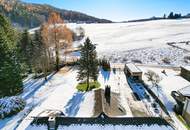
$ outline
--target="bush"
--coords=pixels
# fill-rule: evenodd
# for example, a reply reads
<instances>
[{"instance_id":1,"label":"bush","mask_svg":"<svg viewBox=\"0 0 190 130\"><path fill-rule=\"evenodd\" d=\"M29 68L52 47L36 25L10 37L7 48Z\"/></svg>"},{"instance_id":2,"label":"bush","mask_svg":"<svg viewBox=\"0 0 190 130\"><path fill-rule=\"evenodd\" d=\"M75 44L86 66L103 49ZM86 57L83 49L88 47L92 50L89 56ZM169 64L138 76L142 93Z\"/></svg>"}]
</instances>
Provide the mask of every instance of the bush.
<instances>
[{"instance_id":1,"label":"bush","mask_svg":"<svg viewBox=\"0 0 190 130\"><path fill-rule=\"evenodd\" d=\"M169 58L165 57L165 58L161 60L166 64L170 64L171 63Z\"/></svg>"},{"instance_id":2,"label":"bush","mask_svg":"<svg viewBox=\"0 0 190 130\"><path fill-rule=\"evenodd\" d=\"M111 69L110 62L104 58L99 60L99 64L102 68L104 71L110 71Z\"/></svg>"},{"instance_id":3,"label":"bush","mask_svg":"<svg viewBox=\"0 0 190 130\"><path fill-rule=\"evenodd\" d=\"M5 97L0 99L0 119L4 119L3 118L11 116L19 112L24 109L24 108L26 104L26 103L22 98L15 96L11 96L13 97Z\"/></svg>"},{"instance_id":4,"label":"bush","mask_svg":"<svg viewBox=\"0 0 190 130\"><path fill-rule=\"evenodd\" d=\"M85 36L85 32L84 28L80 27L77 27L73 32L73 41L78 41L82 40Z\"/></svg>"},{"instance_id":5,"label":"bush","mask_svg":"<svg viewBox=\"0 0 190 130\"><path fill-rule=\"evenodd\" d=\"M142 64L142 61L137 59L133 59L132 62Z\"/></svg>"},{"instance_id":6,"label":"bush","mask_svg":"<svg viewBox=\"0 0 190 130\"><path fill-rule=\"evenodd\" d=\"M81 83L80 82L77 86L78 91L83 91L81 92L90 91L93 89L98 88L100 87L100 83L97 81L93 82L90 82L90 86L87 91L87 86L86 82Z\"/></svg>"},{"instance_id":7,"label":"bush","mask_svg":"<svg viewBox=\"0 0 190 130\"><path fill-rule=\"evenodd\" d=\"M190 56L185 56L184 58L184 62L187 63L189 63L190 61Z\"/></svg>"},{"instance_id":8,"label":"bush","mask_svg":"<svg viewBox=\"0 0 190 130\"><path fill-rule=\"evenodd\" d=\"M185 56L184 59L190 61L190 56Z\"/></svg>"}]
</instances>

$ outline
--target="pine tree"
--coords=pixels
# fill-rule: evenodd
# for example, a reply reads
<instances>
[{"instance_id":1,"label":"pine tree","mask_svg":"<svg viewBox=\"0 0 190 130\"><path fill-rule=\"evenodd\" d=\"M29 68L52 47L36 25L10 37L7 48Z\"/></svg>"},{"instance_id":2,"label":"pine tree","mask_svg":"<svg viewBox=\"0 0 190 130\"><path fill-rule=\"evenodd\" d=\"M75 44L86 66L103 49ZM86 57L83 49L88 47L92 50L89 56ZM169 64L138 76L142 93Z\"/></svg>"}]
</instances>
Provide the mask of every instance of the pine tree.
<instances>
[{"instance_id":1,"label":"pine tree","mask_svg":"<svg viewBox=\"0 0 190 130\"><path fill-rule=\"evenodd\" d=\"M28 32L28 30L24 30L21 37L20 43L19 47L20 46L21 61L23 62L28 66L29 70L28 72L31 73L32 71L32 61L34 49L34 47L32 43L32 41Z\"/></svg>"},{"instance_id":2,"label":"pine tree","mask_svg":"<svg viewBox=\"0 0 190 130\"><path fill-rule=\"evenodd\" d=\"M47 74L49 69L50 69L48 53L47 50L48 52L48 47L47 49L44 43L43 44L43 39L41 35L41 31L36 31L35 33L33 42L34 46L34 53L33 57L34 65L36 67L34 67L36 71L34 72L41 70L43 72L45 80L47 80Z\"/></svg>"},{"instance_id":3,"label":"pine tree","mask_svg":"<svg viewBox=\"0 0 190 130\"><path fill-rule=\"evenodd\" d=\"M16 38L15 32L5 17L0 14L0 96L5 96L14 95L22 91L22 79L20 69L19 61L17 57Z\"/></svg>"},{"instance_id":4,"label":"pine tree","mask_svg":"<svg viewBox=\"0 0 190 130\"><path fill-rule=\"evenodd\" d=\"M84 43L85 44L81 46L81 51L80 49L81 56L79 62L79 66L78 77L77 75L78 80L86 80L87 86L87 91L89 88L89 83L91 79L95 81L97 80L98 74L98 62L97 58L96 49L95 45L92 44L89 38L88 37Z\"/></svg>"},{"instance_id":5,"label":"pine tree","mask_svg":"<svg viewBox=\"0 0 190 130\"><path fill-rule=\"evenodd\" d=\"M172 12L171 11L168 17L168 19L173 19L174 17L174 13Z\"/></svg>"}]
</instances>

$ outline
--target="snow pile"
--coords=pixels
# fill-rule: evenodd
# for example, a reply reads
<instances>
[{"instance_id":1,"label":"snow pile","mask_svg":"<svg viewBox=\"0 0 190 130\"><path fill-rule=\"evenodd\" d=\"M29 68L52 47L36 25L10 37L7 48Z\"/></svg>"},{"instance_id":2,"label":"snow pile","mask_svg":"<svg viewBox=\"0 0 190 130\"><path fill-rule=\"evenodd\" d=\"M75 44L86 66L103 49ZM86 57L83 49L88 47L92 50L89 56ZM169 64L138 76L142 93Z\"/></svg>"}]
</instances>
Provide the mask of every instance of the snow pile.
<instances>
[{"instance_id":1,"label":"snow pile","mask_svg":"<svg viewBox=\"0 0 190 130\"><path fill-rule=\"evenodd\" d=\"M26 103L25 102L22 98L15 96L11 96L13 97L5 97L0 99L0 118L5 118L6 116L10 116L16 113L17 113L23 109L24 109Z\"/></svg>"},{"instance_id":2,"label":"snow pile","mask_svg":"<svg viewBox=\"0 0 190 130\"><path fill-rule=\"evenodd\" d=\"M152 129L157 130L173 130L173 128L167 126L151 125L150 126L146 125L139 126L131 125L125 125L127 126L121 125L104 125L106 126L98 125L86 125L82 124L84 125L78 125L64 126L60 126L59 125L58 130L154 130Z\"/></svg>"}]
</instances>

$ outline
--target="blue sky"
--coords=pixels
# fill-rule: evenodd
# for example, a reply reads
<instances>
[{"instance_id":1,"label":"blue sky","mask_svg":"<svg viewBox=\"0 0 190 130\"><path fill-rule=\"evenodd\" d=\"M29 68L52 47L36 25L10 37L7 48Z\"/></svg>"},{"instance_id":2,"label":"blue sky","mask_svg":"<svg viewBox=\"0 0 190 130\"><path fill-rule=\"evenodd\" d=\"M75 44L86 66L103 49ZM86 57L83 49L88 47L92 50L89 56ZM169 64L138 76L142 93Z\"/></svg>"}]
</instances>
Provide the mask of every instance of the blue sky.
<instances>
[{"instance_id":1,"label":"blue sky","mask_svg":"<svg viewBox=\"0 0 190 130\"><path fill-rule=\"evenodd\" d=\"M164 13L168 14L171 11L184 14L190 13L190 0L24 0L22 1L36 3L49 4L59 8L77 11L83 12L96 17L109 19L115 21L121 21L133 19L148 18L154 16L163 16Z\"/></svg>"}]
</instances>

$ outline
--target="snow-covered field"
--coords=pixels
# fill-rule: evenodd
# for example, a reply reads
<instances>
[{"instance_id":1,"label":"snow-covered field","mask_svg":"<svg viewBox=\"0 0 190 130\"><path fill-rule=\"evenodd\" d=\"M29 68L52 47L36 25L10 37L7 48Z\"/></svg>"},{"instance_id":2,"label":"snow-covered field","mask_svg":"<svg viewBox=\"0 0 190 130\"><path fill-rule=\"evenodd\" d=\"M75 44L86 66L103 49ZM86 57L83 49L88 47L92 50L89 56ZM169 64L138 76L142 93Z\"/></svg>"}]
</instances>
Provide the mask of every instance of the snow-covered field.
<instances>
[{"instance_id":1,"label":"snow-covered field","mask_svg":"<svg viewBox=\"0 0 190 130\"><path fill-rule=\"evenodd\" d=\"M85 29L86 37L90 37L91 40L97 47L98 56L101 57L105 56L112 62L123 62L121 63L130 62L140 62L144 64L157 64L177 66L183 65L187 65L189 61L185 60L184 57L189 56L190 52L184 51L184 49L189 51L189 45L181 44L175 46L182 46L182 48L175 48L166 44L169 43L174 42L178 43L186 41L190 41L190 19L182 19L178 20L161 20L142 22L121 23L101 24L77 24L71 23L66 25L74 31L77 27L81 27ZM84 40L75 42L74 43L74 47L76 47L85 41ZM169 64L162 61L166 58L169 59ZM30 33L35 32L33 31L39 28L30 29Z\"/></svg>"},{"instance_id":2,"label":"snow-covered field","mask_svg":"<svg viewBox=\"0 0 190 130\"><path fill-rule=\"evenodd\" d=\"M82 26L85 30L87 36L89 36L93 43L97 45L97 50L100 57L105 56L109 58L113 62L124 62L128 61L139 60L143 63L158 64L163 64L163 58L167 57L171 60L171 64L176 66L188 64L184 62L184 56L189 54L180 49L174 48L167 45L167 42L173 42L190 41L190 19L185 19L183 20L161 20L144 22L124 23L102 24L87 24L75 25L73 24L69 27Z\"/></svg>"},{"instance_id":3,"label":"snow-covered field","mask_svg":"<svg viewBox=\"0 0 190 130\"><path fill-rule=\"evenodd\" d=\"M137 49L151 47L162 47L166 45L166 42L177 41L182 41L189 40L190 38L190 22L189 18L184 20L162 20L143 22L125 23L103 24L85 24L81 25L85 30L87 36L89 36L93 42L93 43L98 44L97 48L98 52L109 52L110 50L115 51L123 51Z\"/></svg>"}]
</instances>

